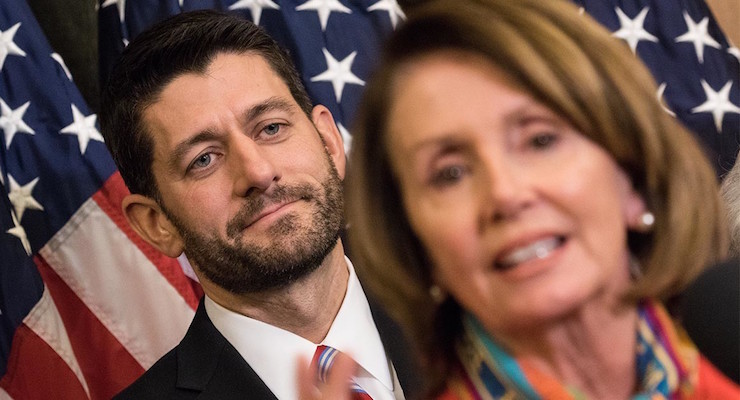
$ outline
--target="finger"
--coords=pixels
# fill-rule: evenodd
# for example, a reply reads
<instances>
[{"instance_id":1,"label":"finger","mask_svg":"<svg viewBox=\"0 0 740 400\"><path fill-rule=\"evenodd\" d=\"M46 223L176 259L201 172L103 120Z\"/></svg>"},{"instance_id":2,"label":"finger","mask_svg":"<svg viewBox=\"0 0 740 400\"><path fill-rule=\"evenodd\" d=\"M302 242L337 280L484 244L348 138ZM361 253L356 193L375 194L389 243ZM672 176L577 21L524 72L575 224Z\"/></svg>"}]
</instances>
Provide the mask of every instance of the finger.
<instances>
[{"instance_id":1,"label":"finger","mask_svg":"<svg viewBox=\"0 0 740 400\"><path fill-rule=\"evenodd\" d=\"M351 380L356 370L357 365L351 358L344 354L339 354L335 360L332 367L328 378L326 384L321 387L322 399L351 400Z\"/></svg>"},{"instance_id":2,"label":"finger","mask_svg":"<svg viewBox=\"0 0 740 400\"><path fill-rule=\"evenodd\" d=\"M317 388L315 378L317 375L317 365L310 365L309 360L302 356L299 356L297 360L297 381L298 395L300 400L309 400L322 399L321 394Z\"/></svg>"}]
</instances>

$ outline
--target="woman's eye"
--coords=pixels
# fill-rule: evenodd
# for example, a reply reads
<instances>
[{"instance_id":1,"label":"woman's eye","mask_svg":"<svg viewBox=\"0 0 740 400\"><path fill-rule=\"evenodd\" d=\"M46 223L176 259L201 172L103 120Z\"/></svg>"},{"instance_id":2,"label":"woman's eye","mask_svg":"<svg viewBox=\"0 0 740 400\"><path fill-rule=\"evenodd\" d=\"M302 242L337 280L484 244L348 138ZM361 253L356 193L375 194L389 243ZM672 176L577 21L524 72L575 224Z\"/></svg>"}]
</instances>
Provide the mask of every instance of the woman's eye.
<instances>
[{"instance_id":1,"label":"woman's eye","mask_svg":"<svg viewBox=\"0 0 740 400\"><path fill-rule=\"evenodd\" d=\"M445 167L441 169L434 174L432 178L432 184L436 186L444 186L453 184L461 179L467 171L466 167L459 165L450 165L452 166Z\"/></svg>"},{"instance_id":2,"label":"woman's eye","mask_svg":"<svg viewBox=\"0 0 740 400\"><path fill-rule=\"evenodd\" d=\"M557 135L553 133L545 133L541 134L538 134L532 137L529 142L530 146L536 149L545 149L550 147L556 143L558 139Z\"/></svg>"},{"instance_id":3,"label":"woman's eye","mask_svg":"<svg viewBox=\"0 0 740 400\"><path fill-rule=\"evenodd\" d=\"M268 125L262 130L269 136L273 136L277 134L280 131L281 125L277 123L273 123Z\"/></svg>"}]
</instances>

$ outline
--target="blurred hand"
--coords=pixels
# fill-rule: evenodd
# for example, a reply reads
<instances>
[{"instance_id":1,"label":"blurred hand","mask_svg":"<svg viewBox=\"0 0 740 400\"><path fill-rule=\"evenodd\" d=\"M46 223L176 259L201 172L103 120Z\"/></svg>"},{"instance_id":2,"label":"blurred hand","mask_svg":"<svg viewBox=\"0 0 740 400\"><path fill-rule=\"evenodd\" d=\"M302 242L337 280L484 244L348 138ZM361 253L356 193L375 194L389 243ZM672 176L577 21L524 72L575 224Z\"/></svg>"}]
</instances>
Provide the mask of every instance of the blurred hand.
<instances>
[{"instance_id":1,"label":"blurred hand","mask_svg":"<svg viewBox=\"0 0 740 400\"><path fill-rule=\"evenodd\" d=\"M358 365L349 357L344 354L339 354L334 362L326 382L321 382L316 379L318 365L305 366L309 364L310 361L301 356L298 361L298 366L297 380L299 400L352 400L351 381Z\"/></svg>"}]
</instances>

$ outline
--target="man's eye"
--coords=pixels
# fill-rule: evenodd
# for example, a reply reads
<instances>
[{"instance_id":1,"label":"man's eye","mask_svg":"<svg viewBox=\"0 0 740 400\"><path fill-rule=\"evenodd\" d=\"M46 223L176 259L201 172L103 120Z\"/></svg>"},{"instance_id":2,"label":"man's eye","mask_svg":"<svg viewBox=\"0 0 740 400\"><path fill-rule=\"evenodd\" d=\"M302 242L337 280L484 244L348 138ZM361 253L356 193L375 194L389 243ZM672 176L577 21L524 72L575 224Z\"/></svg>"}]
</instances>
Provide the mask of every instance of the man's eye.
<instances>
[{"instance_id":1,"label":"man's eye","mask_svg":"<svg viewBox=\"0 0 740 400\"><path fill-rule=\"evenodd\" d=\"M268 135L269 136L273 136L277 134L280 131L281 125L277 123L273 123L268 125L263 129L264 133Z\"/></svg>"},{"instance_id":2,"label":"man's eye","mask_svg":"<svg viewBox=\"0 0 740 400\"><path fill-rule=\"evenodd\" d=\"M196 159L195 159L191 165L191 168L202 168L206 167L211 163L212 159L212 155L210 153L206 153L201 155Z\"/></svg>"}]
</instances>

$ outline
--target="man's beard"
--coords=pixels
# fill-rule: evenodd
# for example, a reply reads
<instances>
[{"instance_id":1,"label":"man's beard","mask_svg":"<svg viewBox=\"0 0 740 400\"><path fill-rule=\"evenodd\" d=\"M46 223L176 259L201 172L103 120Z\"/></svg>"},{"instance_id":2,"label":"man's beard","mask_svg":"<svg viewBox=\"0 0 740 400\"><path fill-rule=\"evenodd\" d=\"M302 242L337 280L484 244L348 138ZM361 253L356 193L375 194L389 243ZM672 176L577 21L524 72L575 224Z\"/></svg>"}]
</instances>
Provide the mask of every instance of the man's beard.
<instances>
[{"instance_id":1,"label":"man's beard","mask_svg":"<svg viewBox=\"0 0 740 400\"><path fill-rule=\"evenodd\" d=\"M170 212L165 211L183 239L187 257L207 279L226 290L236 294L245 294L283 288L316 270L337 243L342 222L343 206L342 184L332 160L327 157L329 161L329 176L317 187L306 183L287 186L279 185L266 197L262 192L246 199L246 205L227 223L227 236L231 242L213 235L203 234L189 227ZM308 202L315 207L308 223L293 212L281 216L266 232L272 239L267 246L243 242L244 229L254 216L261 213L263 206L297 199Z\"/></svg>"}]
</instances>

